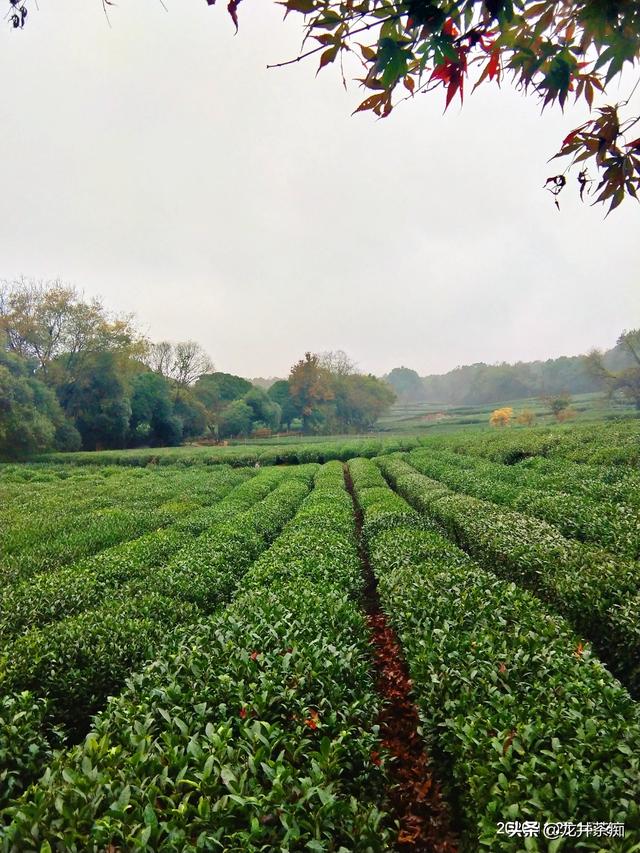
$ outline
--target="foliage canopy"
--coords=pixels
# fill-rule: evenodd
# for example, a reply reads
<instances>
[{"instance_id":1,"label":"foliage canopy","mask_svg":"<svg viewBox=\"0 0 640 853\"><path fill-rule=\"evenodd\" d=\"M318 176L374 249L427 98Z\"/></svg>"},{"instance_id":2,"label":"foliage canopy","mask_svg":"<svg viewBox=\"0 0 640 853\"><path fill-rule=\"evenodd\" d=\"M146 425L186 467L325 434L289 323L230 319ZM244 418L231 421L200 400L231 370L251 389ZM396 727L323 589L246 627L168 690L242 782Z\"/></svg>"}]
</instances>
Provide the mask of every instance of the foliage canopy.
<instances>
[{"instance_id":1,"label":"foliage canopy","mask_svg":"<svg viewBox=\"0 0 640 853\"><path fill-rule=\"evenodd\" d=\"M354 112L371 111L381 118L387 117L398 102L436 89L444 92L446 110L457 95L463 101L465 86L493 82L499 85L507 75L518 89L536 94L544 107L557 103L563 108L570 95L585 101L591 111L595 97L605 92L607 85L627 66L635 67L640 56L640 0L430 0L275 0L289 13L303 15L305 35L301 54L281 66L319 54L319 70L339 60L345 85L344 56L352 53L363 68L357 80L368 93ZM572 158L565 172L547 179L547 187L556 197L566 185L569 167L579 165L578 184L581 199L590 192L592 180L585 166L594 166L599 176L594 203L608 203L610 212L628 195L636 198L640 185L640 138L630 139L627 135L640 117L620 115L628 101L596 107L594 117L567 135L557 156ZM230 0L227 7L237 29L239 0Z\"/></svg>"}]
</instances>

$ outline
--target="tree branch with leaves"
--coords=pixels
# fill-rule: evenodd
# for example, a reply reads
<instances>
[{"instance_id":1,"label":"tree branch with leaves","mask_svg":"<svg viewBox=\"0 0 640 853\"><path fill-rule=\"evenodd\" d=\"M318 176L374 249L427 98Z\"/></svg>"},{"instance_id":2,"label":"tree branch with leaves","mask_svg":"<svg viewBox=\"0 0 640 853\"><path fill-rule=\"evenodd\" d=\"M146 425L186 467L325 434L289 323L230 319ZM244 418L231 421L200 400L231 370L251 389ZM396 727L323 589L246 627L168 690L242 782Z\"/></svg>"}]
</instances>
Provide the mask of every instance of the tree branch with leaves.
<instances>
[{"instance_id":1,"label":"tree branch with leaves","mask_svg":"<svg viewBox=\"0 0 640 853\"><path fill-rule=\"evenodd\" d=\"M319 55L318 71L339 60L344 81L343 57L347 54L355 56L363 72L356 78L367 94L354 112L371 111L380 118L387 118L398 103L435 90L443 91L445 112L457 96L462 104L466 86L493 82L499 86L507 77L518 90L535 95L545 107L556 104L563 108L570 96L583 101L593 110L594 98L605 94L607 86L627 67L636 68L640 54L640 0L482 0L403 0L277 0L287 14L299 14L303 17L304 39L299 55L280 66ZM571 171L575 171L580 199L584 200L593 192L595 203L609 203L609 213L628 196L636 198L640 187L640 139L628 138L640 117L621 115L630 99L621 103L597 107L595 117L567 135L556 157L572 158L564 172L548 179L546 186L554 195L556 204ZM239 0L230 0L227 7L237 29ZM594 167L598 180L590 178L587 167Z\"/></svg>"}]
</instances>

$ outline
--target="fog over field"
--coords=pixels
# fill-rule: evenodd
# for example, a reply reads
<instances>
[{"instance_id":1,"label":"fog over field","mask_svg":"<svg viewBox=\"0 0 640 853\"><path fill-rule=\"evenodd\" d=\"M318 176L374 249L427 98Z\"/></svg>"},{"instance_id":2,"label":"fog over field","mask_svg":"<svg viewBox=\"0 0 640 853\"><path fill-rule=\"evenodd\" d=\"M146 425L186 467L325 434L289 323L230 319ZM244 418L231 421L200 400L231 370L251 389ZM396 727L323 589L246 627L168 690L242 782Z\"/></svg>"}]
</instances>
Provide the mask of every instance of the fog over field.
<instances>
[{"instance_id":1,"label":"fog over field","mask_svg":"<svg viewBox=\"0 0 640 853\"><path fill-rule=\"evenodd\" d=\"M609 217L564 192L559 213L542 187L546 177L563 167L546 163L567 133L587 118L583 107L548 111L541 120L538 104L508 89L485 86L443 117L444 93L438 92L397 109L386 121L350 114L364 96L352 82L345 93L336 67L315 76L317 60L267 72L265 65L296 56L302 34L299 18L283 22L277 4L248 0L240 6L240 30L236 36L224 4L209 9L204 1L125 3L109 9L110 27L98 0L41 0L22 32L0 27L0 68L3 75L0 276L58 277L102 298L114 309L136 312L153 340L195 338L209 351L218 369L247 376L286 376L293 359L303 352L345 348L365 371L381 374L402 363L425 375L475 361L530 360L612 346L622 329L640 326L638 208L630 200Z\"/></svg>"}]
</instances>

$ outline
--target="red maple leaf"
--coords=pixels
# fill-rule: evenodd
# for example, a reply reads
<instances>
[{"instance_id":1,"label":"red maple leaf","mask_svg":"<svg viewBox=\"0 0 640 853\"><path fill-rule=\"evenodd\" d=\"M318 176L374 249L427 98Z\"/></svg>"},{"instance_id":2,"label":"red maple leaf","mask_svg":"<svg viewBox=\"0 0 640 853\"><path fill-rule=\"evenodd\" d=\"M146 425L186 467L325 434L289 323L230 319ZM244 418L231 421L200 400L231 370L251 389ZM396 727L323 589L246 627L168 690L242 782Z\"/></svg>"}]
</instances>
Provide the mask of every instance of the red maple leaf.
<instances>
[{"instance_id":1,"label":"red maple leaf","mask_svg":"<svg viewBox=\"0 0 640 853\"><path fill-rule=\"evenodd\" d=\"M309 717L305 721L305 725L306 725L313 730L316 730L318 727L319 715L317 710L313 709L309 711Z\"/></svg>"}]
</instances>

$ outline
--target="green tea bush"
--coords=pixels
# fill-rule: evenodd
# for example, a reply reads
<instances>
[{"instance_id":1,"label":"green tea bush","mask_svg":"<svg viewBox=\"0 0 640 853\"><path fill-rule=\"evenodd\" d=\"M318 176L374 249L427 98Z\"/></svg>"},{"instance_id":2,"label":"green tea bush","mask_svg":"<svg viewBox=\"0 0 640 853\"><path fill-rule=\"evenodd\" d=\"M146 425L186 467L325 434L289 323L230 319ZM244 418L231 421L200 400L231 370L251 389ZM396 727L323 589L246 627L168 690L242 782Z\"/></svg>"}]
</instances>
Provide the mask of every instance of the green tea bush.
<instances>
[{"instance_id":1,"label":"green tea bush","mask_svg":"<svg viewBox=\"0 0 640 853\"><path fill-rule=\"evenodd\" d=\"M368 538L368 552L384 611L397 630L408 663L427 739L444 767L450 769L463 820L463 850L510 851L560 849L537 839L510 838L497 832L499 820L622 822L627 828L624 842L582 837L579 849L627 851L640 840L640 715L636 703L559 616L548 613L530 593L484 570L439 532L419 529L406 521ZM401 479L407 465L399 459L377 460L391 479ZM427 478L407 472L406 489ZM367 506L360 504L367 524Z\"/></svg>"},{"instance_id":2,"label":"green tea bush","mask_svg":"<svg viewBox=\"0 0 640 853\"><path fill-rule=\"evenodd\" d=\"M420 472L442 482L452 489L500 504L510 506L518 511L541 518L556 526L563 535L599 545L617 554L634 559L640 555L640 517L634 506L601 499L596 501L584 496L542 491L548 487L525 470L485 462L455 454L445 454L421 451L415 451L408 456L409 463Z\"/></svg>"},{"instance_id":3,"label":"green tea bush","mask_svg":"<svg viewBox=\"0 0 640 853\"><path fill-rule=\"evenodd\" d=\"M54 750L63 743L63 733L55 725L51 725L48 717L46 701L36 698L26 691L16 695L0 699L0 809L24 790L29 783L39 775L52 758ZM29 745L29 749L24 749L25 744Z\"/></svg>"},{"instance_id":4,"label":"green tea bush","mask_svg":"<svg viewBox=\"0 0 640 853\"><path fill-rule=\"evenodd\" d=\"M451 769L462 808L466 848L521 852L524 838L509 839L496 833L499 820L553 822L605 821L625 824L625 841L581 837L579 850L628 850L640 841L640 718L637 705L560 617L545 612L533 595L485 571L438 534L401 528L384 532L370 543L370 557L382 602L398 632L409 665L415 691L423 713L423 728L433 747ZM536 839L523 849L544 850L548 842Z\"/></svg>"},{"instance_id":5,"label":"green tea bush","mask_svg":"<svg viewBox=\"0 0 640 853\"><path fill-rule=\"evenodd\" d=\"M559 531L544 521L496 506L490 503L443 489L442 484L418 473L400 458L382 457L376 461L395 489L411 503L443 526L454 540L489 569L528 587L568 618L575 628L590 639L613 671L635 695L640 694L640 612L637 595L640 581L640 568L637 563L621 561L605 551L599 551L563 537Z\"/></svg>"},{"instance_id":6,"label":"green tea bush","mask_svg":"<svg viewBox=\"0 0 640 853\"><path fill-rule=\"evenodd\" d=\"M246 591L224 610L181 631L170 648L131 679L123 694L111 700L84 742L68 752L59 754L41 780L4 813L3 848L11 853L60 849L96 853L107 848L172 853L202 850L338 850L385 851L392 844L387 817L379 810L385 776L375 722L380 709L370 671L369 636L364 616L346 591L359 589L362 583L351 502L335 466L315 476L320 487L309 495L282 534L245 575Z\"/></svg>"}]
</instances>

